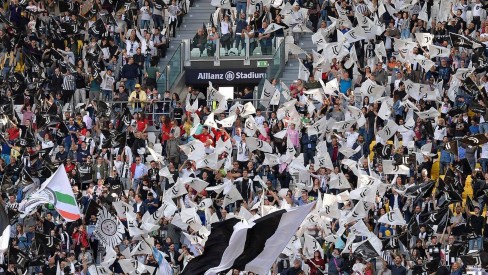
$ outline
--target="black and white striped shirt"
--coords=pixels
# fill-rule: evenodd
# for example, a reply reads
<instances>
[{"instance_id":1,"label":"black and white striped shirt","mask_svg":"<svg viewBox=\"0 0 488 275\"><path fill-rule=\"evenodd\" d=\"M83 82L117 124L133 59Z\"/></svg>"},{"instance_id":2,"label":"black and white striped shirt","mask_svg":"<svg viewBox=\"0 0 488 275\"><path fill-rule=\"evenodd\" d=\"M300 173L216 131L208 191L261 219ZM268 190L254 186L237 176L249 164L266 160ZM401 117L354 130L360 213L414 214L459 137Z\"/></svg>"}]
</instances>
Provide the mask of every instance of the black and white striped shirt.
<instances>
[{"instance_id":1,"label":"black and white striped shirt","mask_svg":"<svg viewBox=\"0 0 488 275\"><path fill-rule=\"evenodd\" d=\"M70 74L66 74L65 76L64 74L63 82L62 86L63 90L70 91L74 91L76 88L76 84L74 76Z\"/></svg>"},{"instance_id":2,"label":"black and white striped shirt","mask_svg":"<svg viewBox=\"0 0 488 275\"><path fill-rule=\"evenodd\" d=\"M19 206L20 205L16 202L8 202L6 203L7 209L12 210L18 211L17 210Z\"/></svg>"}]
</instances>

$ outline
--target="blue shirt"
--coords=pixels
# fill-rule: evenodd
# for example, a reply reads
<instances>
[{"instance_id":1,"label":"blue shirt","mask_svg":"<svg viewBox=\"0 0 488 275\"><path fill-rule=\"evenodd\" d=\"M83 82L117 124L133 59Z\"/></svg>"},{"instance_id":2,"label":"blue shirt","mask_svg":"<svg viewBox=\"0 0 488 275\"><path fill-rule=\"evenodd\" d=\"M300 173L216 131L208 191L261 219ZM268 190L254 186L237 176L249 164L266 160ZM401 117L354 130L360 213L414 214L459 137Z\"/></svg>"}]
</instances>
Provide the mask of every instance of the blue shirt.
<instances>
[{"instance_id":1,"label":"blue shirt","mask_svg":"<svg viewBox=\"0 0 488 275\"><path fill-rule=\"evenodd\" d=\"M156 206L150 205L150 203L154 203L158 204L159 202L159 200L155 198L151 199L153 200L147 199L143 202L147 205L147 209L150 214L152 214L159 208Z\"/></svg>"},{"instance_id":2,"label":"blue shirt","mask_svg":"<svg viewBox=\"0 0 488 275\"><path fill-rule=\"evenodd\" d=\"M401 106L401 102L402 101L398 100L394 103L393 108L395 115L399 115L402 116L403 114L403 107Z\"/></svg>"},{"instance_id":3,"label":"blue shirt","mask_svg":"<svg viewBox=\"0 0 488 275\"><path fill-rule=\"evenodd\" d=\"M340 90L341 93L346 94L347 94L347 91L351 88L352 84L352 80L351 79L347 80L341 79L339 84Z\"/></svg>"},{"instance_id":4,"label":"blue shirt","mask_svg":"<svg viewBox=\"0 0 488 275\"><path fill-rule=\"evenodd\" d=\"M4 143L0 146L2 146L1 148L3 156L4 155L10 155L11 151L11 147L9 146L7 145L9 144Z\"/></svg>"},{"instance_id":5,"label":"blue shirt","mask_svg":"<svg viewBox=\"0 0 488 275\"><path fill-rule=\"evenodd\" d=\"M464 159L466 156L466 151L463 147L459 146L458 149L458 155L459 159Z\"/></svg>"},{"instance_id":6,"label":"blue shirt","mask_svg":"<svg viewBox=\"0 0 488 275\"><path fill-rule=\"evenodd\" d=\"M469 128L470 133L473 134L479 134L479 125L471 125Z\"/></svg>"}]
</instances>

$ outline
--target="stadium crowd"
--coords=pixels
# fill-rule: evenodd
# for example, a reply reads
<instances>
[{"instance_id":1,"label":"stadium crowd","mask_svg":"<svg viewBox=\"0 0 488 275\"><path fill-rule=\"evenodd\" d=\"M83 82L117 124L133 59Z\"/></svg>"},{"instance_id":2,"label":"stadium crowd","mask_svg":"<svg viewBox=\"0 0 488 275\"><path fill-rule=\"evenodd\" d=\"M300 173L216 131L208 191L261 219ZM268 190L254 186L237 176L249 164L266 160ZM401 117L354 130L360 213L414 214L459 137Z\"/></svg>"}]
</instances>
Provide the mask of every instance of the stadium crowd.
<instances>
[{"instance_id":1,"label":"stadium crowd","mask_svg":"<svg viewBox=\"0 0 488 275\"><path fill-rule=\"evenodd\" d=\"M218 24L198 32L191 45L211 55L218 37L226 56L233 47L241 56L245 31L263 54L270 53L273 36L292 36L296 41L306 35L285 23L280 13L288 4L297 16L293 22L323 35L327 43L338 43L365 18L385 29L370 39L341 44L348 54L328 56L329 48L319 49L300 62L309 74L290 84L271 79L272 93L278 92L279 102L254 109L247 103L260 97L249 86L214 119L215 105L209 91L190 86L185 99L173 91L157 91L159 57L165 56L170 37L175 35L184 15L193 2L133 1L77 1L67 2L10 0L0 8L2 77L2 133L0 167L1 189L11 228L10 244L1 266L4 274L59 274L89 274L89 265L101 265L108 248L94 234L98 216L89 205L97 204L127 223L113 204L124 202L130 205L140 228L145 213L154 214L165 201L173 202L178 211L158 220L159 229L146 233L154 239L154 248L163 252L176 275L203 250L204 231L174 220L183 209L194 207L203 227L211 230L211 224L237 216L251 221L278 209L290 208L334 197L340 214L336 216L321 213L321 222L307 221L270 269L271 274L462 274L472 266L487 268L488 230L488 133L486 56L486 6L480 1L325 1L307 0L259 2L235 0L231 9L220 8ZM73 222L66 222L51 204L46 204L31 213L21 213L21 206L61 163L64 167L83 218ZM133 252L140 242L127 231L122 242L113 247L116 254L109 268L114 274L129 274L118 262L131 257L147 266L159 266L153 255ZM380 180L384 190L376 192L365 216L351 221L347 218L362 201L349 196L356 190L364 190L359 181L365 175ZM357 243L366 239L353 224L360 224L382 240L381 254L373 249L351 249L350 238ZM433 34L432 45L448 49L447 55L434 57L429 45L420 46L416 34ZM399 212L405 221L402 226L378 222L385 214ZM382 93L367 97L364 87L369 84L387 88ZM398 166L406 167L407 172L389 173L385 163L392 160ZM237 193L231 199L219 188L230 182ZM305 235L312 237L320 246L307 253ZM271 151L266 153L254 146L256 140L270 145ZM55 236L56 246L43 243L43 236ZM391 129L391 121L397 126L385 141L383 128ZM272 23L282 26L278 31L264 34ZM453 39L452 33L465 36L464 45ZM195 190L195 178L209 184ZM28 262L18 262L18 253L26 253ZM426 70L423 57L434 63ZM231 274L254 274L234 269ZM13 105L22 105L19 113ZM317 124L322 131L312 131ZM156 133L147 130L156 126Z\"/></svg>"}]
</instances>

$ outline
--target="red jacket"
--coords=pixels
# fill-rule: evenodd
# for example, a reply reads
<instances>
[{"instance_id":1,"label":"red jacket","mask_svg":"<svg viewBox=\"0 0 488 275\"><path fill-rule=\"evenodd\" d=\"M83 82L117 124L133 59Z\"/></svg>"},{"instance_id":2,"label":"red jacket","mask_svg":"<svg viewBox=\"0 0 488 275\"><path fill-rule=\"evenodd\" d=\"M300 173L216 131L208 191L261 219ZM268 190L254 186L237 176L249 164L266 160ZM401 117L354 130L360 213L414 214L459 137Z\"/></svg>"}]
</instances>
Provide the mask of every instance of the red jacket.
<instances>
[{"instance_id":1,"label":"red jacket","mask_svg":"<svg viewBox=\"0 0 488 275\"><path fill-rule=\"evenodd\" d=\"M171 125L169 124L162 124L162 140L165 141L169 140L169 136L171 129Z\"/></svg>"},{"instance_id":2,"label":"red jacket","mask_svg":"<svg viewBox=\"0 0 488 275\"><path fill-rule=\"evenodd\" d=\"M194 134L193 137L199 140L203 143L204 143L209 139L213 140L212 136L208 133L206 134L202 133L200 134Z\"/></svg>"},{"instance_id":3,"label":"red jacket","mask_svg":"<svg viewBox=\"0 0 488 275\"><path fill-rule=\"evenodd\" d=\"M78 230L72 234L72 237L73 243L75 246L79 244L81 244L82 247L87 248L89 247L88 236L86 232L87 231L80 231Z\"/></svg>"}]
</instances>

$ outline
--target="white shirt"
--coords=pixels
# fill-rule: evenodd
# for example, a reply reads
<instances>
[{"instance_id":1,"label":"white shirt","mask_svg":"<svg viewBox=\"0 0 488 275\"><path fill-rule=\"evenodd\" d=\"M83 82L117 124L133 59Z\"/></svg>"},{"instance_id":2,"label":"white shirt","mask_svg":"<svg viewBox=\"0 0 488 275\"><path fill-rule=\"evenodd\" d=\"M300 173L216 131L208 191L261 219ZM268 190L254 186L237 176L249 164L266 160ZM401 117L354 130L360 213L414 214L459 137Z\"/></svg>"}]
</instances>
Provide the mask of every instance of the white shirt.
<instances>
[{"instance_id":1,"label":"white shirt","mask_svg":"<svg viewBox=\"0 0 488 275\"><path fill-rule=\"evenodd\" d=\"M248 161L249 159L249 150L246 143L241 141L237 143L237 161L243 162L244 161Z\"/></svg>"},{"instance_id":2,"label":"white shirt","mask_svg":"<svg viewBox=\"0 0 488 275\"><path fill-rule=\"evenodd\" d=\"M413 130L407 130L409 131L401 132L403 143L404 146L406 146L409 142L414 140L415 134Z\"/></svg>"},{"instance_id":3,"label":"white shirt","mask_svg":"<svg viewBox=\"0 0 488 275\"><path fill-rule=\"evenodd\" d=\"M359 134L360 133L354 132L346 132L346 141L347 147L352 148L356 141L357 141Z\"/></svg>"},{"instance_id":4,"label":"white shirt","mask_svg":"<svg viewBox=\"0 0 488 275\"><path fill-rule=\"evenodd\" d=\"M83 123L84 121L88 130L92 129L92 120L90 116L88 114L87 112L83 118Z\"/></svg>"},{"instance_id":5,"label":"white shirt","mask_svg":"<svg viewBox=\"0 0 488 275\"><path fill-rule=\"evenodd\" d=\"M254 118L257 125L262 126L265 120L265 119L262 115L260 116L255 116L255 118Z\"/></svg>"},{"instance_id":6,"label":"white shirt","mask_svg":"<svg viewBox=\"0 0 488 275\"><path fill-rule=\"evenodd\" d=\"M230 33L230 23L225 21L222 21L221 24L221 31L222 35L224 35Z\"/></svg>"},{"instance_id":7,"label":"white shirt","mask_svg":"<svg viewBox=\"0 0 488 275\"><path fill-rule=\"evenodd\" d=\"M442 129L441 130L439 126L436 126L434 132L434 139L437 140L442 140L444 136L448 135L447 134L446 127L442 127Z\"/></svg>"},{"instance_id":8,"label":"white shirt","mask_svg":"<svg viewBox=\"0 0 488 275\"><path fill-rule=\"evenodd\" d=\"M150 10L149 11L150 7L143 6L140 10L141 12L141 20L151 20L151 15L149 14Z\"/></svg>"},{"instance_id":9,"label":"white shirt","mask_svg":"<svg viewBox=\"0 0 488 275\"><path fill-rule=\"evenodd\" d=\"M136 51L139 46L139 43L136 41L133 42L129 40L126 40L126 47L127 55L130 57L132 57L135 53L136 55Z\"/></svg>"}]
</instances>

